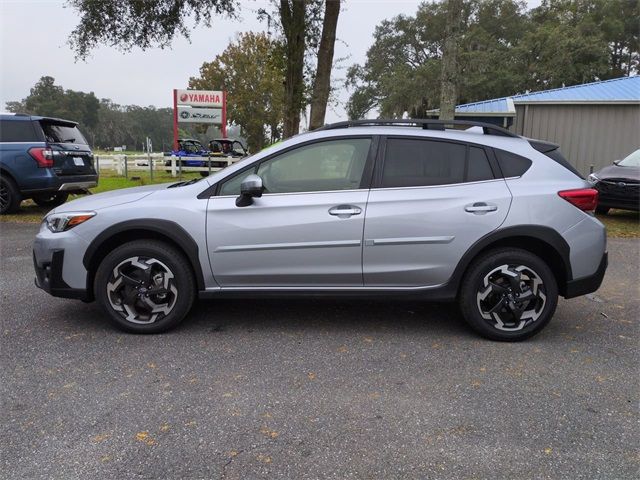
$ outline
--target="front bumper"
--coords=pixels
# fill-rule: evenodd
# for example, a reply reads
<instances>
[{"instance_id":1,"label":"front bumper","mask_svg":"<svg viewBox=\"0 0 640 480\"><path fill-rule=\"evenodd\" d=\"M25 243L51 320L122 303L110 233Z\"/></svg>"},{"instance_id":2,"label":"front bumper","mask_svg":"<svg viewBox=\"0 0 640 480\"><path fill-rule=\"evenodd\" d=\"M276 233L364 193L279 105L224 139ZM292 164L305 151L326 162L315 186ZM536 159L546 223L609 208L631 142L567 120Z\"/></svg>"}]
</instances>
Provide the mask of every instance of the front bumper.
<instances>
[{"instance_id":1,"label":"front bumper","mask_svg":"<svg viewBox=\"0 0 640 480\"><path fill-rule=\"evenodd\" d=\"M570 281L566 283L566 288L564 297L568 299L594 292L599 289L603 280L608 264L608 253L605 251L596 272L591 275Z\"/></svg>"},{"instance_id":2,"label":"front bumper","mask_svg":"<svg viewBox=\"0 0 640 480\"><path fill-rule=\"evenodd\" d=\"M38 264L34 251L33 258L34 266L36 274L35 281L35 285L53 296L67 298L78 299L87 301L90 300L87 295L86 289L71 288L62 277L62 272L64 261L64 250L53 250L50 261Z\"/></svg>"},{"instance_id":3,"label":"front bumper","mask_svg":"<svg viewBox=\"0 0 640 480\"><path fill-rule=\"evenodd\" d=\"M43 224L34 241L33 248L33 260L35 272L35 285L54 296L68 298L81 299L87 301L91 300L91 294L87 290L87 272L82 262L82 258L87 247L88 243L73 231L53 233Z\"/></svg>"}]
</instances>

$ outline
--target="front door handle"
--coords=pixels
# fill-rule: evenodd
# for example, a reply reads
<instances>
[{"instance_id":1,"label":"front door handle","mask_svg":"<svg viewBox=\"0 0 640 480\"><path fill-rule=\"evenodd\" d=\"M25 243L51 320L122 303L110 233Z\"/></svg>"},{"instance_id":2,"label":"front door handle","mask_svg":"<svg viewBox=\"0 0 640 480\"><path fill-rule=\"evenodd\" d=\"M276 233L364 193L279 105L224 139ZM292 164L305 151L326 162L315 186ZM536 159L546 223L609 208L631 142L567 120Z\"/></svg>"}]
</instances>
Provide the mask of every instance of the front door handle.
<instances>
[{"instance_id":1,"label":"front door handle","mask_svg":"<svg viewBox=\"0 0 640 480\"><path fill-rule=\"evenodd\" d=\"M492 204L488 204L484 202L477 202L470 205L465 206L465 211L470 213L479 214L483 214L495 211L499 208L497 206Z\"/></svg>"},{"instance_id":2,"label":"front door handle","mask_svg":"<svg viewBox=\"0 0 640 480\"><path fill-rule=\"evenodd\" d=\"M328 212L330 215L337 216L340 218L348 218L353 215L358 215L362 213L362 209L356 206L348 205L341 205L330 208Z\"/></svg>"}]
</instances>

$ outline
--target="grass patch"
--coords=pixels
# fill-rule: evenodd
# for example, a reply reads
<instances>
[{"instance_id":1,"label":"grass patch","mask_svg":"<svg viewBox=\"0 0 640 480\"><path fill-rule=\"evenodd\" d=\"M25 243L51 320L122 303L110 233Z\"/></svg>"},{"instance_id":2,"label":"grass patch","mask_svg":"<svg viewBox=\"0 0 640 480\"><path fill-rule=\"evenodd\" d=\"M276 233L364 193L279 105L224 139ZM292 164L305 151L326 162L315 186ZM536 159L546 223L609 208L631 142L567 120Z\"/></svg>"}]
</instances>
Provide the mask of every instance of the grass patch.
<instances>
[{"instance_id":1,"label":"grass patch","mask_svg":"<svg viewBox=\"0 0 640 480\"><path fill-rule=\"evenodd\" d=\"M613 238L640 238L640 213L636 212L613 209L606 215L595 215L607 228L608 237Z\"/></svg>"}]
</instances>

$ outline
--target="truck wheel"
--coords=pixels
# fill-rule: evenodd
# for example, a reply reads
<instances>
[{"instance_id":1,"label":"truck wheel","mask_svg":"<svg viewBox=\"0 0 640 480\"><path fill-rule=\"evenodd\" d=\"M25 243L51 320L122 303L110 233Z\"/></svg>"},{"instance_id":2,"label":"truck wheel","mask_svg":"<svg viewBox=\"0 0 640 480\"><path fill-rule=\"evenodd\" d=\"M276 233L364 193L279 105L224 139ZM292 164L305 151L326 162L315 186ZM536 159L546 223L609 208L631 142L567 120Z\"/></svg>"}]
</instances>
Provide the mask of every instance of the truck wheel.
<instances>
[{"instance_id":1,"label":"truck wheel","mask_svg":"<svg viewBox=\"0 0 640 480\"><path fill-rule=\"evenodd\" d=\"M18 210L21 202L21 197L18 189L14 182L9 178L2 176L0 179L0 214L14 213Z\"/></svg>"},{"instance_id":2,"label":"truck wheel","mask_svg":"<svg viewBox=\"0 0 640 480\"><path fill-rule=\"evenodd\" d=\"M519 341L530 337L542 330L551 319L557 306L558 290L556 279L547 264L537 256L527 251L519 249L491 250L473 262L463 280L460 295L460 306L466 322L479 334L492 340L509 341Z\"/></svg>"},{"instance_id":3,"label":"truck wheel","mask_svg":"<svg viewBox=\"0 0 640 480\"><path fill-rule=\"evenodd\" d=\"M56 192L58 193L41 194L33 196L33 200L38 206L50 208L54 208L61 205L67 201L69 194L66 192Z\"/></svg>"},{"instance_id":4,"label":"truck wheel","mask_svg":"<svg viewBox=\"0 0 640 480\"><path fill-rule=\"evenodd\" d=\"M135 333L161 333L176 327L186 316L194 301L196 289L193 271L188 261L180 251L164 242L152 240L138 240L121 245L107 255L97 269L94 286L95 297L115 326L124 331Z\"/></svg>"}]
</instances>

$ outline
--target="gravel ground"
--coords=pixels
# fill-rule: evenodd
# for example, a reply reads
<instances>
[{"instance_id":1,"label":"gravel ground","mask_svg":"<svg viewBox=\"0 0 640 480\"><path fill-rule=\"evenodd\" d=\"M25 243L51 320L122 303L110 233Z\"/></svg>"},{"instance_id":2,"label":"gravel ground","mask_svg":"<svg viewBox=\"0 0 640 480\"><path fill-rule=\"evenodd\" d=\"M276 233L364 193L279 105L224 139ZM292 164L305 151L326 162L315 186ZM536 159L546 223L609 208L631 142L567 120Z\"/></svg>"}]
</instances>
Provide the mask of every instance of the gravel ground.
<instances>
[{"instance_id":1,"label":"gravel ground","mask_svg":"<svg viewBox=\"0 0 640 480\"><path fill-rule=\"evenodd\" d=\"M602 288L594 295L560 302L555 318L541 334L525 343L507 344L482 340L465 327L455 306L400 301L308 300L223 300L198 303L187 323L167 335L131 336L112 329L97 305L50 297L33 286L31 244L37 225L0 224L1 358L1 478L166 478L289 479L344 478L637 478L640 472L639 397L639 276L640 240L610 240L610 266Z\"/></svg>"}]
</instances>

